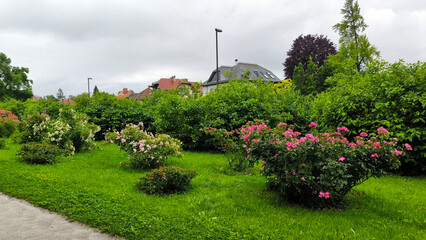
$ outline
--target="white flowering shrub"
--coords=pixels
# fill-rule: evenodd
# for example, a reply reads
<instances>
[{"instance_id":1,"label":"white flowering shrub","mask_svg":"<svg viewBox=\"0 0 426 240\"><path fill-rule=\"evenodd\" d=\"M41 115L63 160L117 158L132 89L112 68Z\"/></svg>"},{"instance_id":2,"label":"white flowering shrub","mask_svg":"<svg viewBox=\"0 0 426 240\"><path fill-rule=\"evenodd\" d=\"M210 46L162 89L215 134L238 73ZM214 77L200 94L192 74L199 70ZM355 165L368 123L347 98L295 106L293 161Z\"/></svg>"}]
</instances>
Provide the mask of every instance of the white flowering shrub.
<instances>
[{"instance_id":1,"label":"white flowering shrub","mask_svg":"<svg viewBox=\"0 0 426 240\"><path fill-rule=\"evenodd\" d=\"M180 140L173 138L165 134L159 134L155 135L144 130L142 122L137 125L133 124L127 124L125 128L119 132L110 132L105 135L106 141L117 144L122 149L126 151L129 160L132 167L138 169L153 169L165 165L165 161L171 156L176 156L180 157L182 155L180 151L181 145L182 144Z\"/></svg>"},{"instance_id":2,"label":"white flowering shrub","mask_svg":"<svg viewBox=\"0 0 426 240\"><path fill-rule=\"evenodd\" d=\"M71 109L62 110L62 108L57 119L51 119L50 116L44 113L40 114L36 114L29 116L24 128L22 130L21 143L34 142L43 142L58 146L61 149L63 149L66 155L72 155L82 149L90 149L93 145L94 137L95 133L99 131L101 128L88 122L88 117L82 113L78 113Z\"/></svg>"}]
</instances>

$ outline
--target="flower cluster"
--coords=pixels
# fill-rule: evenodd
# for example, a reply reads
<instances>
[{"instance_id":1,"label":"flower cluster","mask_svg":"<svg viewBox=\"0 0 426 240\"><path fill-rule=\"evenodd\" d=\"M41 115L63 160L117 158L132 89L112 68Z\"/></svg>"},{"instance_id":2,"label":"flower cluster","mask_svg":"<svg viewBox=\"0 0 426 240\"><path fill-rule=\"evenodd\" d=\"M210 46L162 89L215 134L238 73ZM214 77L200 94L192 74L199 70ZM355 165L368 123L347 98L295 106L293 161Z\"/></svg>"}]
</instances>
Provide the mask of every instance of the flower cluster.
<instances>
[{"instance_id":1,"label":"flower cluster","mask_svg":"<svg viewBox=\"0 0 426 240\"><path fill-rule=\"evenodd\" d=\"M17 116L15 115L10 111L8 111L0 109L0 138L3 137L9 137L12 135L20 121L19 121Z\"/></svg>"},{"instance_id":2,"label":"flower cluster","mask_svg":"<svg viewBox=\"0 0 426 240\"><path fill-rule=\"evenodd\" d=\"M119 132L111 132L106 134L106 141L117 144L122 149L126 151L131 165L135 168L140 168L144 169L149 168L155 168L164 165L169 156L180 156L182 155L180 151L181 143L180 141L165 134L159 134L155 135L144 130L142 122L137 125L133 124L127 124L126 127Z\"/></svg>"},{"instance_id":3,"label":"flower cluster","mask_svg":"<svg viewBox=\"0 0 426 240\"><path fill-rule=\"evenodd\" d=\"M51 119L51 117L45 113L28 116L25 128L22 133L21 141L22 143L31 142L43 142L55 145L64 150L63 152L67 155L73 155L77 150L77 152L84 148L89 149L92 147L95 133L99 131L99 127L88 122L88 117L84 114L78 113L71 109L64 110L60 109L59 115L57 119Z\"/></svg>"}]
</instances>

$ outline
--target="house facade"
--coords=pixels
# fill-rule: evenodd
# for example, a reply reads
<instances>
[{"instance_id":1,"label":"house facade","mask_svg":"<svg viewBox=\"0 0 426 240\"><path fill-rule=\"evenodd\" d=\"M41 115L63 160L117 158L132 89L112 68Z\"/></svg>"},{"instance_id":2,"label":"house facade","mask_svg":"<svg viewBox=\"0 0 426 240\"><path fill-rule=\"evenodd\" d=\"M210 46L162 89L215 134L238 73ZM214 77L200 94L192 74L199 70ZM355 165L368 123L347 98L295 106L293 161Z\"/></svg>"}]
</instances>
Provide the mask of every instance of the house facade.
<instances>
[{"instance_id":1,"label":"house facade","mask_svg":"<svg viewBox=\"0 0 426 240\"><path fill-rule=\"evenodd\" d=\"M217 86L221 84L225 84L231 79L242 79L245 73L248 72L248 79L251 80L261 78L265 82L271 81L278 84L281 80L274 74L269 70L256 64L236 62L234 66L230 67L231 66L220 66L218 71L214 70L211 74L208 80L203 83L203 92L206 93L213 91ZM232 72L228 77L226 74L226 72Z\"/></svg>"}]
</instances>

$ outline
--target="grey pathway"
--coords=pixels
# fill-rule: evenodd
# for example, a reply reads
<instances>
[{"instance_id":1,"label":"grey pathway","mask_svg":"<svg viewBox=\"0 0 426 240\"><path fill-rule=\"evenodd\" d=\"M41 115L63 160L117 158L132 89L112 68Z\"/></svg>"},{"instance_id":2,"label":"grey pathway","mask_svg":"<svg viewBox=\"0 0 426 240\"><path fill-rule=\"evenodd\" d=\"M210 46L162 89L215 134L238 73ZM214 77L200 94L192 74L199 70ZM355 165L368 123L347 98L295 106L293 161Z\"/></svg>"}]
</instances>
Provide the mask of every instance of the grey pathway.
<instances>
[{"instance_id":1,"label":"grey pathway","mask_svg":"<svg viewBox=\"0 0 426 240\"><path fill-rule=\"evenodd\" d=\"M100 231L81 224L77 222L69 222L62 216L34 206L25 201L9 197L1 193L0 194L0 240L17 240L21 239L36 240L61 240L68 239L72 240L77 239L89 239L94 240L115 239L108 235L100 232Z\"/></svg>"}]
</instances>

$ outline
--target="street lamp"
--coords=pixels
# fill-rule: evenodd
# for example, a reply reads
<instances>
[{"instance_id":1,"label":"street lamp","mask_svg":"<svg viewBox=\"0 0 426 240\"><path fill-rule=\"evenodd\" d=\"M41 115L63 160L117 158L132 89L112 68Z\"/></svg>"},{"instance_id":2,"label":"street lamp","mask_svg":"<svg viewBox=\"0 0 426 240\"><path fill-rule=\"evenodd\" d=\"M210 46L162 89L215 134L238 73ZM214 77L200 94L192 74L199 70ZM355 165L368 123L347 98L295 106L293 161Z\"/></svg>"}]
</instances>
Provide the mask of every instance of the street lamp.
<instances>
[{"instance_id":1,"label":"street lamp","mask_svg":"<svg viewBox=\"0 0 426 240\"><path fill-rule=\"evenodd\" d=\"M90 98L90 85L89 81L93 79L92 78L88 78L88 93Z\"/></svg>"},{"instance_id":2,"label":"street lamp","mask_svg":"<svg viewBox=\"0 0 426 240\"><path fill-rule=\"evenodd\" d=\"M217 82L219 81L219 77L218 62L218 33L222 32L222 30L217 28L215 28L216 38L216 70Z\"/></svg>"}]
</instances>

